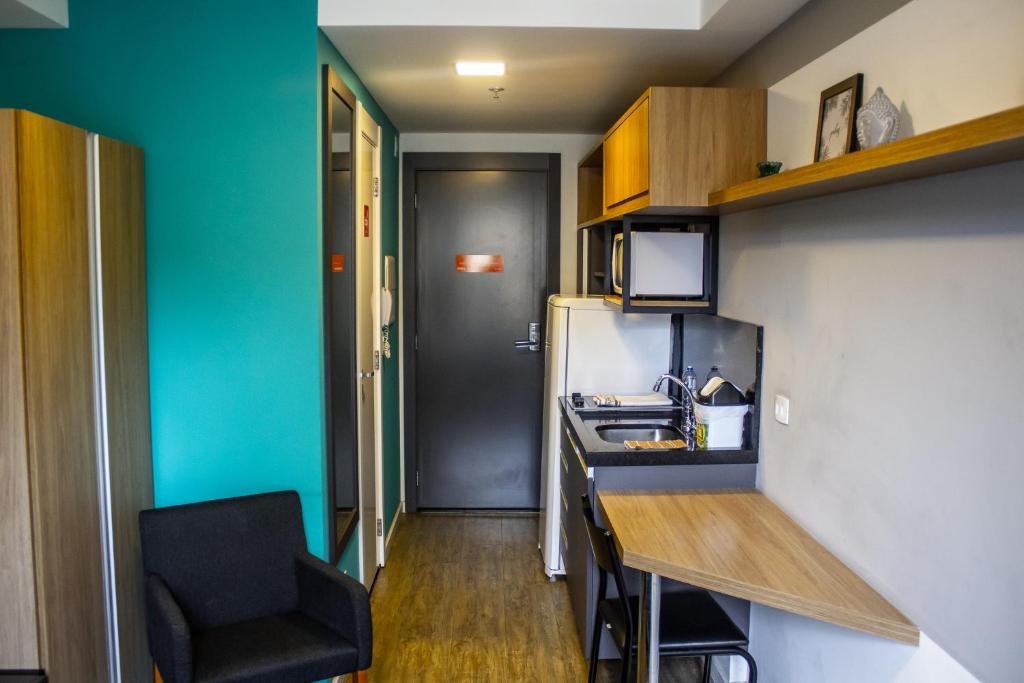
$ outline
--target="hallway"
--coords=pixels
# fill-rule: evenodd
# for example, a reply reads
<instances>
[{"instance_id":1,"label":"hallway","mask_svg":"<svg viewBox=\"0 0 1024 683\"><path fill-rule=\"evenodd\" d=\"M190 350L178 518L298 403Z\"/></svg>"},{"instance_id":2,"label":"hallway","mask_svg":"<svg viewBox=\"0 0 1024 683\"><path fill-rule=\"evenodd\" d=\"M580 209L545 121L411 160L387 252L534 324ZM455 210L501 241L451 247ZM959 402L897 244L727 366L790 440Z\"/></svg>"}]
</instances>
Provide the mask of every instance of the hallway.
<instances>
[{"instance_id":1,"label":"hallway","mask_svg":"<svg viewBox=\"0 0 1024 683\"><path fill-rule=\"evenodd\" d=\"M537 547L537 517L434 514L403 514L385 568L380 572L371 595L374 630L374 652L370 680L375 683L408 682L493 682L516 681L574 682L586 680L586 663L581 654L564 581L550 582L543 573ZM688 660L663 661L662 680L671 683L698 681L697 668ZM603 665L599 681L615 680L618 669L616 661Z\"/></svg>"}]
</instances>

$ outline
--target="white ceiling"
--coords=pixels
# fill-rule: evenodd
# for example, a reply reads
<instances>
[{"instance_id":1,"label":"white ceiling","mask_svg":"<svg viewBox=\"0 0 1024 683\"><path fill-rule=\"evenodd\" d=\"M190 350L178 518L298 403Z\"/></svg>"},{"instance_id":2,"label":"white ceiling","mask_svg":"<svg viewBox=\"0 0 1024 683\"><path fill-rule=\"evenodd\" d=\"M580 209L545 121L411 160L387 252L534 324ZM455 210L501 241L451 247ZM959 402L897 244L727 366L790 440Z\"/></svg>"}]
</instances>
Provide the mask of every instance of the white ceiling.
<instances>
[{"instance_id":1,"label":"white ceiling","mask_svg":"<svg viewBox=\"0 0 1024 683\"><path fill-rule=\"evenodd\" d=\"M346 0L320 0L318 8L320 26L434 26L523 27L700 29L728 0L605 0L519 0L515 2L481 2L477 0L434 0L430 3L419 0L392 0L386 3L353 3Z\"/></svg>"},{"instance_id":2,"label":"white ceiling","mask_svg":"<svg viewBox=\"0 0 1024 683\"><path fill-rule=\"evenodd\" d=\"M400 0L390 3L350 3L343 0L320 0L320 26L348 61L402 132L603 132L648 85L703 85L797 10L808 0L649 0L613 5L605 0L563 0L570 6L587 5L591 10L575 12L584 28L563 25L571 19L564 12L518 11L542 4L542 0L490 3L481 10L467 0L452 0L435 4ZM454 72L455 60L505 60L508 70L504 77L458 77ZM662 24L663 16L678 22L692 21L695 11L702 28L691 30L636 28L635 24ZM619 27L616 7L631 9L633 28ZM506 88L500 99L495 101L488 89L494 85ZM676 8L674 12L658 13L661 6Z\"/></svg>"}]
</instances>

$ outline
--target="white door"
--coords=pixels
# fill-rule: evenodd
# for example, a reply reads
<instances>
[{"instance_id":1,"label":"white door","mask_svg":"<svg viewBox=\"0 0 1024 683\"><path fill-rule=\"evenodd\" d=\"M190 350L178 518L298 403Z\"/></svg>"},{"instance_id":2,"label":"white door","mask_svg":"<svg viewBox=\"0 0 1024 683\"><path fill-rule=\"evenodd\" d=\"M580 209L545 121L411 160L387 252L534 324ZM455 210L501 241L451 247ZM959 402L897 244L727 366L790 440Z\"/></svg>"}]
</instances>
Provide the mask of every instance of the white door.
<instances>
[{"instance_id":1,"label":"white door","mask_svg":"<svg viewBox=\"0 0 1024 683\"><path fill-rule=\"evenodd\" d=\"M357 213L356 252L356 311L357 365L359 388L358 412L360 497L361 574L364 585L372 586L378 568L382 563L383 522L381 518L380 485L380 323L379 319L380 273L379 180L379 126L359 103L357 113L356 163L357 167L356 200Z\"/></svg>"}]
</instances>

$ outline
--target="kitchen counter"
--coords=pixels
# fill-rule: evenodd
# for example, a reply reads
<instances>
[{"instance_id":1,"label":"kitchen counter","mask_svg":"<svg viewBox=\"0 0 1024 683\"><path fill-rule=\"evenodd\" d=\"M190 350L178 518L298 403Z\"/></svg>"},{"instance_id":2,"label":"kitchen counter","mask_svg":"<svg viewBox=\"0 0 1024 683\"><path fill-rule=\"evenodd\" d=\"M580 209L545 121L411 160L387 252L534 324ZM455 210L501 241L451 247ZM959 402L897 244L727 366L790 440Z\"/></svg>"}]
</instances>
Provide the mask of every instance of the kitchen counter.
<instances>
[{"instance_id":1,"label":"kitchen counter","mask_svg":"<svg viewBox=\"0 0 1024 683\"><path fill-rule=\"evenodd\" d=\"M617 542L624 566L805 616L917 646L920 632L912 622L831 553L759 491L654 491L598 491L598 506Z\"/></svg>"},{"instance_id":2,"label":"kitchen counter","mask_svg":"<svg viewBox=\"0 0 1024 683\"><path fill-rule=\"evenodd\" d=\"M655 408L639 411L634 409L627 413L611 411L596 413L592 411L578 412L573 408L569 399L561 397L559 403L563 419L575 443L580 449L580 456L588 467L708 465L732 465L757 464L757 451L752 448L730 449L700 449L693 447L673 449L653 449L635 450L626 448L624 444L606 441L599 436L597 427L660 424L681 428L682 412L677 408Z\"/></svg>"}]
</instances>

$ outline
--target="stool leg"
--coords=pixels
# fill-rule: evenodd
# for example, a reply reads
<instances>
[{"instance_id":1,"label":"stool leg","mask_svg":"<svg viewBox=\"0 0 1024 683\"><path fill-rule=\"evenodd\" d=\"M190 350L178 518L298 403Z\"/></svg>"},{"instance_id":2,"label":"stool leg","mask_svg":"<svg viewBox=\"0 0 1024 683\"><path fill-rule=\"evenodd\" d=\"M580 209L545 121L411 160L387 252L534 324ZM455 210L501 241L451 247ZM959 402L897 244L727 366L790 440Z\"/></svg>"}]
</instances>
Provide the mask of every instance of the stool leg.
<instances>
[{"instance_id":1,"label":"stool leg","mask_svg":"<svg viewBox=\"0 0 1024 683\"><path fill-rule=\"evenodd\" d=\"M602 619L595 608L594 625L592 635L592 641L590 655L588 683L595 683L597 675L598 658L602 633Z\"/></svg>"},{"instance_id":2,"label":"stool leg","mask_svg":"<svg viewBox=\"0 0 1024 683\"><path fill-rule=\"evenodd\" d=\"M711 681L712 662L713 656L709 654L704 656L703 670L703 674L702 679L703 683L710 683Z\"/></svg>"},{"instance_id":3,"label":"stool leg","mask_svg":"<svg viewBox=\"0 0 1024 683\"><path fill-rule=\"evenodd\" d=\"M362 670L354 673L353 678L355 683L368 683L368 670Z\"/></svg>"}]
</instances>

